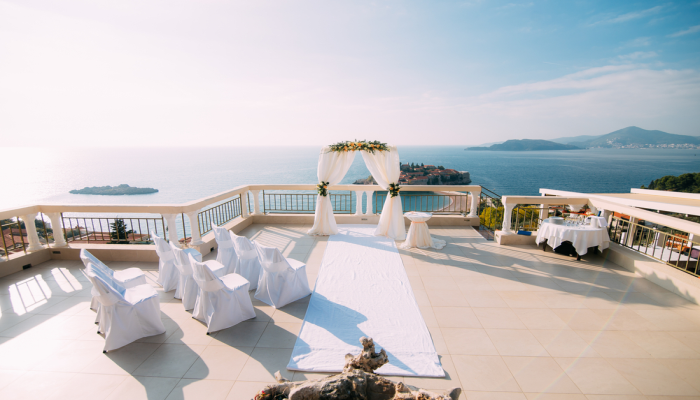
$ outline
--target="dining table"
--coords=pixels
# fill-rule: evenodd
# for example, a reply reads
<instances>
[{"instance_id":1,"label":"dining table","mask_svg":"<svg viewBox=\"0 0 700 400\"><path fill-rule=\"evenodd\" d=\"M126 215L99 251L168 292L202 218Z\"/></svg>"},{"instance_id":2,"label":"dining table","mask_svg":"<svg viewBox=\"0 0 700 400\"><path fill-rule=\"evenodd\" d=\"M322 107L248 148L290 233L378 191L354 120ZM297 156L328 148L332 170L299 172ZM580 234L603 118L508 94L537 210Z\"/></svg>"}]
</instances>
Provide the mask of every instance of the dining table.
<instances>
[{"instance_id":1,"label":"dining table","mask_svg":"<svg viewBox=\"0 0 700 400\"><path fill-rule=\"evenodd\" d=\"M543 250L546 250L547 244L554 249L558 247L566 241L570 242L574 248L577 254L577 260L580 260L583 255L587 254L589 248L596 247L601 251L609 247L610 238L606 226L595 219L586 224L557 224L550 221L546 220L541 223L537 233L536 244L544 243Z\"/></svg>"}]
</instances>

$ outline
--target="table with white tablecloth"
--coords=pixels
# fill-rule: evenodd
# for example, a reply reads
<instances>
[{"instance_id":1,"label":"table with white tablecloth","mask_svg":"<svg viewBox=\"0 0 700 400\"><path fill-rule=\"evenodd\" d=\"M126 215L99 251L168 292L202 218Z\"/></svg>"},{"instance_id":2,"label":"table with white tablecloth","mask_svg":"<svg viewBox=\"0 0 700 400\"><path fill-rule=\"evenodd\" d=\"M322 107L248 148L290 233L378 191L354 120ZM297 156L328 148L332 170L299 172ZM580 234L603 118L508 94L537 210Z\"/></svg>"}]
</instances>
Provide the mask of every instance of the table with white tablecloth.
<instances>
[{"instance_id":1,"label":"table with white tablecloth","mask_svg":"<svg viewBox=\"0 0 700 400\"><path fill-rule=\"evenodd\" d=\"M446 241L431 237L427 223L428 220L432 217L432 213L411 211L404 214L411 221L411 225L407 234L405 242L400 247L404 249L407 249L415 247L420 248L430 248L441 249L446 245Z\"/></svg>"},{"instance_id":2,"label":"table with white tablecloth","mask_svg":"<svg viewBox=\"0 0 700 400\"><path fill-rule=\"evenodd\" d=\"M550 222L543 222L539 228L536 239L536 243L539 244L546 241L549 246L556 248L566 241L571 242L579 256L585 255L590 247L598 247L601 251L608 248L610 239L606 227L600 227L596 224L590 225L571 226L554 224Z\"/></svg>"}]
</instances>

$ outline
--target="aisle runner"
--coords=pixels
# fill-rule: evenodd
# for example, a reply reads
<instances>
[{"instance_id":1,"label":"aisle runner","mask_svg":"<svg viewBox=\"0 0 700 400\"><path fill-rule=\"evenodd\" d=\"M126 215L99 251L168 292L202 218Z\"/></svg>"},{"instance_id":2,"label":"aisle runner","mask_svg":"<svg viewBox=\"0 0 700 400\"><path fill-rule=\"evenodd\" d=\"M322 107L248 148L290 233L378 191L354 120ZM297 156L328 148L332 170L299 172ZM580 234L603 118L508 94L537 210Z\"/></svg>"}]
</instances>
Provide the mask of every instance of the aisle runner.
<instances>
[{"instance_id":1,"label":"aisle runner","mask_svg":"<svg viewBox=\"0 0 700 400\"><path fill-rule=\"evenodd\" d=\"M358 354L361 350L360 337L365 336L373 338L377 351L384 347L391 362L376 371L385 375L445 377L430 335L418 307L394 241L390 238L373 236L375 225L339 225L339 234L330 236L312 297L288 366L290 370L322 372L340 372L344 364L344 357L346 353Z\"/></svg>"}]
</instances>

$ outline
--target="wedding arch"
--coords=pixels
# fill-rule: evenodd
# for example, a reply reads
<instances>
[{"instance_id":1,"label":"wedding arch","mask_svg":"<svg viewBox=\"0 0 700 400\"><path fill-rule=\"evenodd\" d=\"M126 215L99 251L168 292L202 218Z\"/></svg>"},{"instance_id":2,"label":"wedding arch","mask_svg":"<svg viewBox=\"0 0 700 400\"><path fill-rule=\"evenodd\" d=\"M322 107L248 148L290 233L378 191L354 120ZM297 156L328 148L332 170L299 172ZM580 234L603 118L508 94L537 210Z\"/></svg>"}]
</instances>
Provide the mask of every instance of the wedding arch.
<instances>
[{"instance_id":1,"label":"wedding arch","mask_svg":"<svg viewBox=\"0 0 700 400\"><path fill-rule=\"evenodd\" d=\"M308 231L308 235L328 235L337 234L338 230L334 216L331 202L328 196L328 187L339 183L346 174L354 159L355 153L359 151L368 169L379 186L390 194L384 204L378 225L374 232L375 236L386 236L398 240L405 240L406 233L399 190L400 162L397 148L377 141L356 141L352 142L341 142L321 149L317 173L319 181L314 223L313 227ZM371 200L368 199L368 208Z\"/></svg>"}]
</instances>

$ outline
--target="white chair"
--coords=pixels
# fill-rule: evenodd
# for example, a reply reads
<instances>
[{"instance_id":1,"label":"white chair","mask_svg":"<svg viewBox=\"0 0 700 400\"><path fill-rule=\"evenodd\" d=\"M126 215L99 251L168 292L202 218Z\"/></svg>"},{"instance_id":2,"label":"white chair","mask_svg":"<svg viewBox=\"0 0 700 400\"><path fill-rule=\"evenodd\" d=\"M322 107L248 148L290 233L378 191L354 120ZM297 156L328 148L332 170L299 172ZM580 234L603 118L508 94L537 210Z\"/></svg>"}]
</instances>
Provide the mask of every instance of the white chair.
<instances>
[{"instance_id":1,"label":"white chair","mask_svg":"<svg viewBox=\"0 0 700 400\"><path fill-rule=\"evenodd\" d=\"M179 271L179 283L174 298L181 299L185 310L190 310L194 308L199 290L196 282L193 277L193 268L190 259L189 254L174 245L170 243L171 248L175 254L175 265ZM206 261L207 265L211 264L210 269L219 276L223 276L223 265L214 261Z\"/></svg>"},{"instance_id":2,"label":"white chair","mask_svg":"<svg viewBox=\"0 0 700 400\"><path fill-rule=\"evenodd\" d=\"M129 288L144 284L148 284L144 272L138 268L130 268L123 270L115 271L110 268L85 249L81 249L80 253L80 257L87 270L89 264L92 263L94 268L102 272L105 277L109 277L109 280L113 281L118 285L124 288ZM93 295L90 307L92 310L96 310L97 314L95 323L99 323L100 317L100 304L95 296L96 296L94 289L92 292Z\"/></svg>"},{"instance_id":3,"label":"white chair","mask_svg":"<svg viewBox=\"0 0 700 400\"><path fill-rule=\"evenodd\" d=\"M151 235L154 241L156 247L156 251L159 257L159 274L157 282L159 284L163 287L164 292L168 292L177 289L179 281L179 271L175 265L175 254L167 241L157 235L152 230Z\"/></svg>"},{"instance_id":4,"label":"white chair","mask_svg":"<svg viewBox=\"0 0 700 400\"><path fill-rule=\"evenodd\" d=\"M190 262L193 266L193 276L199 287L199 292L192 316L208 325L207 334L231 327L245 320L250 319L256 316L248 291L249 282L240 275L233 273L220 277L211 270L210 266L214 263L221 264L215 261L210 261L206 263L200 263L190 256Z\"/></svg>"},{"instance_id":5,"label":"white chair","mask_svg":"<svg viewBox=\"0 0 700 400\"><path fill-rule=\"evenodd\" d=\"M161 334L166 331L160 317L160 310L157 292L152 286L147 284L135 286L127 289L116 287L100 273L99 268L95 268L90 264L87 275L92 284L102 310L102 318L99 330L105 335L105 344L103 352L117 349L144 337Z\"/></svg>"},{"instance_id":6,"label":"white chair","mask_svg":"<svg viewBox=\"0 0 700 400\"><path fill-rule=\"evenodd\" d=\"M231 232L229 232L232 241L233 241L238 257L238 265L235 272L243 277L250 282L250 290L256 290L262 273L262 267L258 255L255 242L252 241L244 236L238 236Z\"/></svg>"},{"instance_id":7,"label":"white chair","mask_svg":"<svg viewBox=\"0 0 700 400\"><path fill-rule=\"evenodd\" d=\"M217 254L216 261L222 264L225 269L225 274L235 273L238 265L238 258L234 244L229 231L227 229L219 227L212 222L211 224L217 244Z\"/></svg>"},{"instance_id":8,"label":"white chair","mask_svg":"<svg viewBox=\"0 0 700 400\"><path fill-rule=\"evenodd\" d=\"M277 248L271 247L267 247L256 244L256 248L263 268L263 272L256 292L254 297L259 300L276 308L282 307L292 302L311 294L306 273L305 264L297 260L285 258Z\"/></svg>"}]
</instances>

